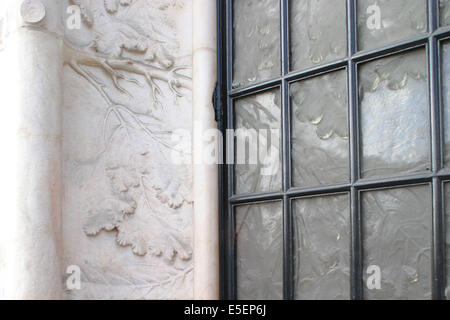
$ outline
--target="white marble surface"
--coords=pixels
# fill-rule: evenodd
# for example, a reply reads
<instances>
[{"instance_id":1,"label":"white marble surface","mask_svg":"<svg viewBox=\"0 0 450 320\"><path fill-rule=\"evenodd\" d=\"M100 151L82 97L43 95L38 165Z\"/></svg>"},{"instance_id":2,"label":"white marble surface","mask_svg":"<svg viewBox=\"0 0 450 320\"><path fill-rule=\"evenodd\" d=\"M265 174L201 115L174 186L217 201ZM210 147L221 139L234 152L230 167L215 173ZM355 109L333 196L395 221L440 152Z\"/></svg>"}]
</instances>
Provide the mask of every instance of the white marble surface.
<instances>
[{"instance_id":1,"label":"white marble surface","mask_svg":"<svg viewBox=\"0 0 450 320\"><path fill-rule=\"evenodd\" d=\"M22 7L22 1L9 0L0 4L0 80L5 116L0 131L1 146L9 153L0 160L3 181L1 193L5 206L0 227L0 298L51 299L181 299L218 297L217 200L217 170L215 166L195 166L194 171L198 182L194 188L191 147L181 153L186 164L178 165L172 162L173 147L172 132L181 129L191 133L193 124L203 128L216 127L210 102L215 80L215 1L175 0L88 1L84 0L27 0ZM65 29L68 5L81 7L81 29ZM66 288L66 269L71 266L81 267L81 283L79 291ZM194 220L198 232L193 242Z\"/></svg>"},{"instance_id":2,"label":"white marble surface","mask_svg":"<svg viewBox=\"0 0 450 320\"><path fill-rule=\"evenodd\" d=\"M80 290L66 291L66 297L72 299L188 299L193 297L192 226L192 170L190 165L174 165L170 159L174 144L171 139L172 131L182 129L191 132L192 112L192 9L190 1L149 0L136 0L127 5L117 5L107 2L91 2L80 30L66 31L66 41L64 77L63 129L64 200L63 205L64 268L74 264L81 268L82 281Z\"/></svg>"},{"instance_id":3,"label":"white marble surface","mask_svg":"<svg viewBox=\"0 0 450 320\"><path fill-rule=\"evenodd\" d=\"M216 32L216 2L208 0L194 0L193 52L194 82L193 90L194 100L194 111L193 115L194 121L193 149L194 165L194 293L195 299L219 299L219 268L218 223L218 176L217 165L207 163L204 158L205 150L210 144L205 137L206 130L217 129L217 124L214 118L214 111L211 99L217 79L216 60L217 43Z\"/></svg>"},{"instance_id":4,"label":"white marble surface","mask_svg":"<svg viewBox=\"0 0 450 320\"><path fill-rule=\"evenodd\" d=\"M0 87L2 92L1 105L4 113L0 130L0 144L4 154L0 159L0 169L2 178L1 199L3 206L0 228L0 298L21 299L54 299L61 298L61 272L60 265L62 249L61 242L61 144L62 130L61 125L62 81L62 40L55 26L57 8L48 11L41 25L35 28L28 28L27 23L18 16L20 1L9 1L4 3L0 16L9 24L3 24L4 48L0 53ZM5 14L6 4L9 11L10 15ZM26 10L21 13L28 17Z\"/></svg>"}]
</instances>

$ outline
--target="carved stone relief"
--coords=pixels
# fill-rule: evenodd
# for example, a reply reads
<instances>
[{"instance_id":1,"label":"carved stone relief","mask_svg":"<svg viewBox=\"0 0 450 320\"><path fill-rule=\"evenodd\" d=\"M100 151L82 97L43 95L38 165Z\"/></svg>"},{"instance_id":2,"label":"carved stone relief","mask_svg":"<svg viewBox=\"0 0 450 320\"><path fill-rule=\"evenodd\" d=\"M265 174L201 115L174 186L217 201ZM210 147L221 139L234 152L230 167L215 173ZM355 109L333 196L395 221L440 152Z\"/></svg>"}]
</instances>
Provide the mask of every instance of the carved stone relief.
<instances>
[{"instance_id":1,"label":"carved stone relief","mask_svg":"<svg viewBox=\"0 0 450 320\"><path fill-rule=\"evenodd\" d=\"M171 161L176 143L172 141L172 131L179 129L191 130L191 0L106 0L102 1L68 0L66 4L79 6L82 24L80 29L66 30L64 79L65 83L64 106L64 178L65 190L63 211L65 248L64 265L79 265L82 272L82 289L67 292L69 298L128 298L132 299L165 298L190 298L192 294L192 268L191 217L192 205L191 192L192 174L190 165L176 165ZM190 153L181 153L181 157L190 159Z\"/></svg>"}]
</instances>

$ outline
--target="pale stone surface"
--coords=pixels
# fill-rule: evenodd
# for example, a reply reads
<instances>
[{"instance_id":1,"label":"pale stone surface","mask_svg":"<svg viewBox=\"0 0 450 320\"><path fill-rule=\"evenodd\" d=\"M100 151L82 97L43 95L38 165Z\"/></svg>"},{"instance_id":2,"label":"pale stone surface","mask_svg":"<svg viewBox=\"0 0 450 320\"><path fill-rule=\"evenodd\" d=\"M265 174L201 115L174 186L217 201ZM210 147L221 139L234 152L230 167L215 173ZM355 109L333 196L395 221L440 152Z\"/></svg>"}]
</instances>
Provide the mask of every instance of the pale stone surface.
<instances>
[{"instance_id":1,"label":"pale stone surface","mask_svg":"<svg viewBox=\"0 0 450 320\"><path fill-rule=\"evenodd\" d=\"M10 152L1 159L3 214L0 229L0 298L132 299L218 298L217 167L196 165L197 185L193 188L192 157L189 137L182 147L172 133L181 131L190 136L193 123L201 130L215 127L211 98L215 82L215 1L171 0L88 1L84 0L9 0L0 2L0 81L4 114L0 137L3 149ZM67 267L78 266L81 270L81 286L79 290L66 289ZM80 19L71 20L71 30L63 27L75 11L66 11L70 5L80 9ZM193 195L197 198L195 250L193 243ZM192 78L195 78L195 103L193 103ZM193 17L197 20L193 39ZM174 157L181 161L181 165L173 162ZM194 291L194 268L197 284ZM197 111L193 119L193 104ZM196 48L193 59L193 40ZM193 60L196 67L193 75Z\"/></svg>"},{"instance_id":2,"label":"pale stone surface","mask_svg":"<svg viewBox=\"0 0 450 320\"><path fill-rule=\"evenodd\" d=\"M56 299L62 297L60 260L62 251L61 242L61 200L59 190L61 190L61 119L62 87L63 41L57 34L54 14L39 29L20 28L21 22L15 15L6 15L6 5L9 12L19 12L20 1L7 1L0 9L0 15L4 23L2 30L6 46L0 53L0 87L2 91L1 104L3 112L2 123L0 127L0 144L4 153L0 160L0 171L2 182L0 194L3 207L0 228L0 298L21 299Z\"/></svg>"},{"instance_id":3,"label":"pale stone surface","mask_svg":"<svg viewBox=\"0 0 450 320\"><path fill-rule=\"evenodd\" d=\"M195 299L219 299L219 268L218 223L218 173L216 165L205 163L204 154L210 144L205 133L209 130L218 128L214 118L214 111L211 99L217 79L216 62L217 41L216 36L216 1L204 0L194 0L194 8L193 15L194 19L193 46L194 87L193 91L194 101L194 116L193 156L195 160L194 171L194 291Z\"/></svg>"},{"instance_id":4,"label":"pale stone surface","mask_svg":"<svg viewBox=\"0 0 450 320\"><path fill-rule=\"evenodd\" d=\"M176 165L172 163L172 154L176 144L171 138L171 132L181 129L191 132L192 112L192 9L190 1L159 0L155 1L138 0L126 2L102 1L86 3L73 0L67 4L84 5L81 30L67 30L64 76L64 138L63 142L64 174L63 230L64 240L64 268L73 265L80 266L82 275L81 290L67 291L66 297L72 299L174 299L188 299L193 297L192 231L192 172L190 164ZM181 155L188 160L192 157L189 152Z\"/></svg>"}]
</instances>

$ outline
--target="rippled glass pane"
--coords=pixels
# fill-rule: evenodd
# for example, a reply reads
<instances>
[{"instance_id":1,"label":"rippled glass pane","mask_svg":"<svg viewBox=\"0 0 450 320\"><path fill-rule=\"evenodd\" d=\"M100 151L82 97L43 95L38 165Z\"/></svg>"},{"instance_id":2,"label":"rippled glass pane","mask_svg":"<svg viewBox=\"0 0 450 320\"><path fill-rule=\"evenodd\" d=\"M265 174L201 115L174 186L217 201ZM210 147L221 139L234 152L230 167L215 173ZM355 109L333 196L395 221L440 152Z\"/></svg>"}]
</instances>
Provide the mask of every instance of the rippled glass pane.
<instances>
[{"instance_id":1,"label":"rippled glass pane","mask_svg":"<svg viewBox=\"0 0 450 320\"><path fill-rule=\"evenodd\" d=\"M359 70L360 112L362 147L362 177L372 177L388 175L397 175L429 170L430 134L427 80L427 67L425 51L421 49L412 52L378 60L362 65Z\"/></svg>"},{"instance_id":2,"label":"rippled glass pane","mask_svg":"<svg viewBox=\"0 0 450 320\"><path fill-rule=\"evenodd\" d=\"M281 122L280 93L278 89L236 100L234 105L235 109L235 140L234 144L235 154L235 193L240 194L247 193L277 191L281 189L281 171L282 167L281 158Z\"/></svg>"},{"instance_id":3,"label":"rippled glass pane","mask_svg":"<svg viewBox=\"0 0 450 320\"><path fill-rule=\"evenodd\" d=\"M235 212L236 256L237 286L237 299L282 299L283 285L282 281L283 277L283 249L282 206L280 202L275 202L271 203L240 206L236 207Z\"/></svg>"},{"instance_id":4,"label":"rippled glass pane","mask_svg":"<svg viewBox=\"0 0 450 320\"><path fill-rule=\"evenodd\" d=\"M366 192L362 193L362 204L364 268L364 298L369 299L395 299L402 300L431 299L431 257L432 221L431 198L429 186L413 186L415 187L400 188ZM381 284L378 290L376 286L377 271L368 267L377 266L381 272ZM370 282L371 289L367 288Z\"/></svg>"},{"instance_id":5,"label":"rippled glass pane","mask_svg":"<svg viewBox=\"0 0 450 320\"><path fill-rule=\"evenodd\" d=\"M234 16L233 27L234 54L233 75L233 88L254 83L260 81L268 79L279 75L281 70L280 55L280 13L279 0L233 0L233 7Z\"/></svg>"},{"instance_id":6,"label":"rippled glass pane","mask_svg":"<svg viewBox=\"0 0 450 320\"><path fill-rule=\"evenodd\" d=\"M446 228L446 259L447 273L446 296L449 301L450 299L450 183L446 183L445 186L445 208L446 216L445 214Z\"/></svg>"},{"instance_id":7,"label":"rippled glass pane","mask_svg":"<svg viewBox=\"0 0 450 320\"><path fill-rule=\"evenodd\" d=\"M357 0L358 34L358 49L361 50L371 49L384 46L399 41L407 40L424 33L427 32L427 0Z\"/></svg>"},{"instance_id":8,"label":"rippled glass pane","mask_svg":"<svg viewBox=\"0 0 450 320\"><path fill-rule=\"evenodd\" d=\"M450 42L444 42L442 45L442 55L441 53L442 61L442 99L444 106L444 126L445 136L444 143L445 141L444 150L444 165L449 168L450 164L450 103Z\"/></svg>"},{"instance_id":9,"label":"rippled glass pane","mask_svg":"<svg viewBox=\"0 0 450 320\"><path fill-rule=\"evenodd\" d=\"M440 22L440 26L446 26L450 25L450 0L439 0L439 10Z\"/></svg>"},{"instance_id":10,"label":"rippled glass pane","mask_svg":"<svg viewBox=\"0 0 450 320\"><path fill-rule=\"evenodd\" d=\"M290 18L290 43L291 65L292 70L302 69L341 58L346 56L347 41L346 28L346 0L292 0L289 2Z\"/></svg>"},{"instance_id":11,"label":"rippled glass pane","mask_svg":"<svg viewBox=\"0 0 450 320\"><path fill-rule=\"evenodd\" d=\"M296 299L316 300L341 300L350 298L350 220L349 195L340 195L300 199L293 202L294 235L294 260L295 264L294 277L295 282L294 287Z\"/></svg>"},{"instance_id":12,"label":"rippled glass pane","mask_svg":"<svg viewBox=\"0 0 450 320\"><path fill-rule=\"evenodd\" d=\"M292 163L293 185L297 187L315 186L343 182L347 182L349 178L348 118L347 79L345 70L335 72L291 84L290 92L291 96L292 142Z\"/></svg>"}]
</instances>

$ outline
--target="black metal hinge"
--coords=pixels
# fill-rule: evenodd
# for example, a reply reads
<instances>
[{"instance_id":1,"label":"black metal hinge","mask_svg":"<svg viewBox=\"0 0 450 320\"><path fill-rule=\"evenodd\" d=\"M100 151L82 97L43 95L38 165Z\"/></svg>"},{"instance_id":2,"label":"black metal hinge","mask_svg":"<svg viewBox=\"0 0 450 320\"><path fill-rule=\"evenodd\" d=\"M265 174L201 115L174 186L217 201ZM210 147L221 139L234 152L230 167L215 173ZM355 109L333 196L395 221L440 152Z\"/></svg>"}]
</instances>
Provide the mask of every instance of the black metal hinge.
<instances>
[{"instance_id":1,"label":"black metal hinge","mask_svg":"<svg viewBox=\"0 0 450 320\"><path fill-rule=\"evenodd\" d=\"M221 108L221 100L220 87L218 83L217 83L214 90L212 99L214 111L215 111L215 118L216 122L220 123L221 121L221 113L222 115Z\"/></svg>"}]
</instances>

